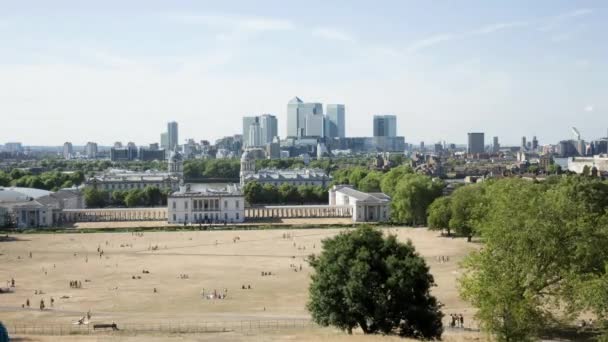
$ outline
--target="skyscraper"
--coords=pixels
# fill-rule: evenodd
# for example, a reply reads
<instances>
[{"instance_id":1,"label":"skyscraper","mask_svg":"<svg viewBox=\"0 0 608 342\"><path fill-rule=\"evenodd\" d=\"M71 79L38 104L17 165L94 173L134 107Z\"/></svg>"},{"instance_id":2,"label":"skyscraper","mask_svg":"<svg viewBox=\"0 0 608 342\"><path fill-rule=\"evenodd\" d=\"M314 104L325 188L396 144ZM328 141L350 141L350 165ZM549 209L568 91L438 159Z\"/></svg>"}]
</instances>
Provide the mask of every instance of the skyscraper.
<instances>
[{"instance_id":1,"label":"skyscraper","mask_svg":"<svg viewBox=\"0 0 608 342\"><path fill-rule=\"evenodd\" d=\"M538 148L538 141L536 136L533 136L532 143L532 150L537 150Z\"/></svg>"},{"instance_id":2,"label":"skyscraper","mask_svg":"<svg viewBox=\"0 0 608 342\"><path fill-rule=\"evenodd\" d=\"M97 156L98 151L98 147L97 143L93 142L87 142L85 149L85 153L88 159L95 159Z\"/></svg>"},{"instance_id":3,"label":"skyscraper","mask_svg":"<svg viewBox=\"0 0 608 342\"><path fill-rule=\"evenodd\" d=\"M396 137L396 115L374 115L373 120L373 137Z\"/></svg>"},{"instance_id":4,"label":"skyscraper","mask_svg":"<svg viewBox=\"0 0 608 342\"><path fill-rule=\"evenodd\" d=\"M499 140L498 136L494 136L493 139L492 152L495 153L499 152L500 148Z\"/></svg>"},{"instance_id":5,"label":"skyscraper","mask_svg":"<svg viewBox=\"0 0 608 342\"><path fill-rule=\"evenodd\" d=\"M64 159L71 159L73 156L73 146L71 142L65 142L63 146L63 155Z\"/></svg>"},{"instance_id":6,"label":"skyscraper","mask_svg":"<svg viewBox=\"0 0 608 342\"><path fill-rule=\"evenodd\" d=\"M244 146L251 146L250 143L250 130L251 126L255 123L258 123L258 119L259 120L257 116L247 116L243 117L243 130L242 130Z\"/></svg>"},{"instance_id":7,"label":"skyscraper","mask_svg":"<svg viewBox=\"0 0 608 342\"><path fill-rule=\"evenodd\" d=\"M261 132L261 140L264 145L272 142L274 137L278 136L278 123L277 119L274 115L268 114L264 114L259 117L259 121Z\"/></svg>"},{"instance_id":8,"label":"skyscraper","mask_svg":"<svg viewBox=\"0 0 608 342\"><path fill-rule=\"evenodd\" d=\"M160 145L162 149L169 150L168 135L168 133L166 132L162 132L164 133L161 133L160 141Z\"/></svg>"},{"instance_id":9,"label":"skyscraper","mask_svg":"<svg viewBox=\"0 0 608 342\"><path fill-rule=\"evenodd\" d=\"M520 146L522 150L525 150L527 147L526 138L524 135L521 139L521 144Z\"/></svg>"},{"instance_id":10,"label":"skyscraper","mask_svg":"<svg viewBox=\"0 0 608 342\"><path fill-rule=\"evenodd\" d=\"M322 103L306 103L297 97L295 97L289 101L287 111L287 136L290 137L319 136L318 134L323 132L323 128L316 127L319 120L318 116L309 120L309 116L321 115L324 121ZM311 125L312 129L309 133L306 129L307 125ZM311 124L306 124L308 120ZM323 121L323 126L326 124Z\"/></svg>"},{"instance_id":11,"label":"skyscraper","mask_svg":"<svg viewBox=\"0 0 608 342\"><path fill-rule=\"evenodd\" d=\"M325 137L325 118L323 114L317 114L313 113L305 116L305 132L304 136L311 137Z\"/></svg>"},{"instance_id":12,"label":"skyscraper","mask_svg":"<svg viewBox=\"0 0 608 342\"><path fill-rule=\"evenodd\" d=\"M345 138L345 106L342 104L328 104L326 107L326 123L325 136L332 138L338 137L341 138Z\"/></svg>"},{"instance_id":13,"label":"skyscraper","mask_svg":"<svg viewBox=\"0 0 608 342\"><path fill-rule=\"evenodd\" d=\"M471 154L482 153L485 151L485 134L483 133L468 133L468 140L467 153Z\"/></svg>"},{"instance_id":14,"label":"skyscraper","mask_svg":"<svg viewBox=\"0 0 608 342\"><path fill-rule=\"evenodd\" d=\"M168 149L172 151L173 150L179 145L178 132L178 123L174 121L172 121L167 124L167 137Z\"/></svg>"}]
</instances>

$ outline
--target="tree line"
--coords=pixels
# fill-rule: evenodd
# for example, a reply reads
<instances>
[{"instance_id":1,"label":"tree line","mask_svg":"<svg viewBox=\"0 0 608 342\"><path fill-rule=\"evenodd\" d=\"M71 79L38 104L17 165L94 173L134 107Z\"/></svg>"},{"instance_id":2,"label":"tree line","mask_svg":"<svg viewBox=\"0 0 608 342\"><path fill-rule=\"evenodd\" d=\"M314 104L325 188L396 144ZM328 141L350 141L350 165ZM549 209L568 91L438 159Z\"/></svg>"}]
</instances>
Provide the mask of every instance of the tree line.
<instances>
[{"instance_id":1,"label":"tree line","mask_svg":"<svg viewBox=\"0 0 608 342\"><path fill-rule=\"evenodd\" d=\"M83 171L76 171L69 173L54 171L45 172L35 175L30 172L19 169L13 169L9 174L0 170L0 185L5 187L9 186L33 188L52 191L56 191L62 188L70 188L73 186L77 186L83 183L85 178Z\"/></svg>"},{"instance_id":2,"label":"tree line","mask_svg":"<svg viewBox=\"0 0 608 342\"><path fill-rule=\"evenodd\" d=\"M167 198L170 192L168 189L161 189L155 186L148 186L142 189L116 190L111 192L90 187L87 187L84 191L84 197L85 203L88 208L121 207L140 207L161 206L167 204Z\"/></svg>"},{"instance_id":3,"label":"tree line","mask_svg":"<svg viewBox=\"0 0 608 342\"><path fill-rule=\"evenodd\" d=\"M464 261L464 275L459 279L461 296L477 308L476 317L483 329L491 333L500 341L531 341L540 337L544 330L575 319L583 313L594 313L598 320L596 327L602 332L601 341L608 338L606 327L608 312L608 227L608 183L596 177L565 175L552 176L541 182L512 178L490 181L458 188L451 196L438 198L429 208L429 226L433 229L442 229L468 238L477 237L483 242L483 248L472 252Z\"/></svg>"},{"instance_id":4,"label":"tree line","mask_svg":"<svg viewBox=\"0 0 608 342\"><path fill-rule=\"evenodd\" d=\"M320 186L304 185L296 186L284 183L279 186L268 184L262 184L256 181L252 181L245 185L243 191L245 199L249 204L319 204L328 202L328 192L327 188Z\"/></svg>"}]
</instances>

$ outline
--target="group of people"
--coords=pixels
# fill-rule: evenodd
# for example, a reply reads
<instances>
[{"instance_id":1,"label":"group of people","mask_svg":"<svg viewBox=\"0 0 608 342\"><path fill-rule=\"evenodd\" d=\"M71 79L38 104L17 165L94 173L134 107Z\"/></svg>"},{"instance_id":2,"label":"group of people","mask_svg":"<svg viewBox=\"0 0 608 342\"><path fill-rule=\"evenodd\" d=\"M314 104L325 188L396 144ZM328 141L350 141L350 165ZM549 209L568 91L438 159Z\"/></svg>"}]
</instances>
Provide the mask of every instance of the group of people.
<instances>
[{"instance_id":1,"label":"group of people","mask_svg":"<svg viewBox=\"0 0 608 342\"><path fill-rule=\"evenodd\" d=\"M298 272L298 267L294 264L290 264L290 268L291 268L295 271L293 272ZM302 271L302 264L300 264L299 267L299 271Z\"/></svg>"},{"instance_id":2,"label":"group of people","mask_svg":"<svg viewBox=\"0 0 608 342\"><path fill-rule=\"evenodd\" d=\"M273 273L269 271L267 272L262 271L261 274L261 276L271 276L272 274Z\"/></svg>"},{"instance_id":3,"label":"group of people","mask_svg":"<svg viewBox=\"0 0 608 342\"><path fill-rule=\"evenodd\" d=\"M212 293L206 294L205 293L205 289L202 290L201 294L202 298L204 298L208 300L217 299L225 299L227 296L227 292L228 292L227 288L224 288L223 292L218 292L215 288Z\"/></svg>"},{"instance_id":4,"label":"group of people","mask_svg":"<svg viewBox=\"0 0 608 342\"><path fill-rule=\"evenodd\" d=\"M452 328L456 328L456 327L460 328L464 328L464 318L462 314L450 314L451 319L450 323L450 327Z\"/></svg>"},{"instance_id":5,"label":"group of people","mask_svg":"<svg viewBox=\"0 0 608 342\"><path fill-rule=\"evenodd\" d=\"M247 285L247 287L244 285L242 285L242 289L251 289L251 285L249 285L251 284Z\"/></svg>"},{"instance_id":6,"label":"group of people","mask_svg":"<svg viewBox=\"0 0 608 342\"><path fill-rule=\"evenodd\" d=\"M181 279L189 279L189 275L187 274L180 274L179 277Z\"/></svg>"},{"instance_id":7,"label":"group of people","mask_svg":"<svg viewBox=\"0 0 608 342\"><path fill-rule=\"evenodd\" d=\"M82 288L82 285L80 281L73 280L69 282L69 284L70 288Z\"/></svg>"},{"instance_id":8,"label":"group of people","mask_svg":"<svg viewBox=\"0 0 608 342\"><path fill-rule=\"evenodd\" d=\"M7 288L11 287L12 288L16 287L15 286L15 282L14 278L11 278L11 280L7 280Z\"/></svg>"},{"instance_id":9,"label":"group of people","mask_svg":"<svg viewBox=\"0 0 608 342\"><path fill-rule=\"evenodd\" d=\"M436 261L440 263L444 263L449 262L449 256L436 256Z\"/></svg>"}]
</instances>

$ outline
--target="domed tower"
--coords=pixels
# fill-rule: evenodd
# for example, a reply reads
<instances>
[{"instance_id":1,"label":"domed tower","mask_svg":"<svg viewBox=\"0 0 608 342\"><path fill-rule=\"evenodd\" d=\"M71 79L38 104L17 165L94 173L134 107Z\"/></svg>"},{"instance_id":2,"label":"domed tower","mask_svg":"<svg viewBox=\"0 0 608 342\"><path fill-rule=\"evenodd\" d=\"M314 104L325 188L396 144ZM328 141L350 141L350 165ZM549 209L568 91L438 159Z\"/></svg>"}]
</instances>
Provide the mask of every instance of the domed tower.
<instances>
[{"instance_id":1,"label":"domed tower","mask_svg":"<svg viewBox=\"0 0 608 342\"><path fill-rule=\"evenodd\" d=\"M255 173L255 159L252 153L247 150L245 150L242 155L241 157L240 168L240 182L241 186L245 186L245 180L246 176L251 175Z\"/></svg>"},{"instance_id":2,"label":"domed tower","mask_svg":"<svg viewBox=\"0 0 608 342\"><path fill-rule=\"evenodd\" d=\"M168 170L169 174L173 176L177 176L181 184L183 181L183 158L181 154L176 149L173 151L171 151L169 156L168 163Z\"/></svg>"}]
</instances>

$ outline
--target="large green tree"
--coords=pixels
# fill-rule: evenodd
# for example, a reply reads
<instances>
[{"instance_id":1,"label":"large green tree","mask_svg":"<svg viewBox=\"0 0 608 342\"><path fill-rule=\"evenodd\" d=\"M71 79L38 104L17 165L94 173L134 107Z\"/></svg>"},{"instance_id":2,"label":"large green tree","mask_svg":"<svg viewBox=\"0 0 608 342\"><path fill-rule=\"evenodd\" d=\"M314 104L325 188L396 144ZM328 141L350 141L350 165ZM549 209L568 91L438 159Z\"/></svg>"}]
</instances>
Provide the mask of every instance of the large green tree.
<instances>
[{"instance_id":1,"label":"large green tree","mask_svg":"<svg viewBox=\"0 0 608 342\"><path fill-rule=\"evenodd\" d=\"M93 188L86 188L84 191L84 198L86 206L90 208L101 208L106 206L107 204L108 195L107 192Z\"/></svg>"},{"instance_id":2,"label":"large green tree","mask_svg":"<svg viewBox=\"0 0 608 342\"><path fill-rule=\"evenodd\" d=\"M487 209L485 195L485 184L481 183L479 184L467 185L457 188L450 197L450 202L451 212L449 224L449 228L453 229L459 236L466 236L469 241L476 232L475 228L478 223L484 216L485 210Z\"/></svg>"},{"instance_id":3,"label":"large green tree","mask_svg":"<svg viewBox=\"0 0 608 342\"><path fill-rule=\"evenodd\" d=\"M450 197L444 196L436 199L433 202L429 207L428 212L428 223L429 229L436 230L447 230L447 236L451 235L451 232L449 224L450 222L452 211L451 205L451 201Z\"/></svg>"},{"instance_id":4,"label":"large green tree","mask_svg":"<svg viewBox=\"0 0 608 342\"><path fill-rule=\"evenodd\" d=\"M477 318L482 328L490 332L500 341L522 341L535 340L541 329L549 326L557 315L571 318L584 311L595 311L599 318L608 306L608 295L592 294L605 282L608 257L608 224L606 215L608 196L606 185L597 180L571 175L551 184L540 184L518 179L506 179L490 184L486 190L492 196L484 196L488 208L484 212L477 225L484 242L483 248L469 255L464 262L465 273L460 280L460 294L477 308Z\"/></svg>"},{"instance_id":5,"label":"large green tree","mask_svg":"<svg viewBox=\"0 0 608 342\"><path fill-rule=\"evenodd\" d=\"M439 339L442 333L442 316L437 301L430 293L430 289L435 283L423 258L419 256L411 242L401 243L392 234L384 238L381 231L366 226L349 232L343 232L335 237L324 240L322 253L318 256L313 255L308 259L315 271L309 288L310 300L307 306L314 321L323 326L335 326L350 333L357 327L361 328L365 334L376 333L390 334L395 333L404 336L429 339Z\"/></svg>"},{"instance_id":6,"label":"large green tree","mask_svg":"<svg viewBox=\"0 0 608 342\"><path fill-rule=\"evenodd\" d=\"M435 181L427 176L416 174L404 174L399 180L393 193L391 204L392 207L391 216L394 222L416 225L426 224L427 214L427 209L432 202L441 195L445 184L439 180Z\"/></svg>"}]
</instances>

